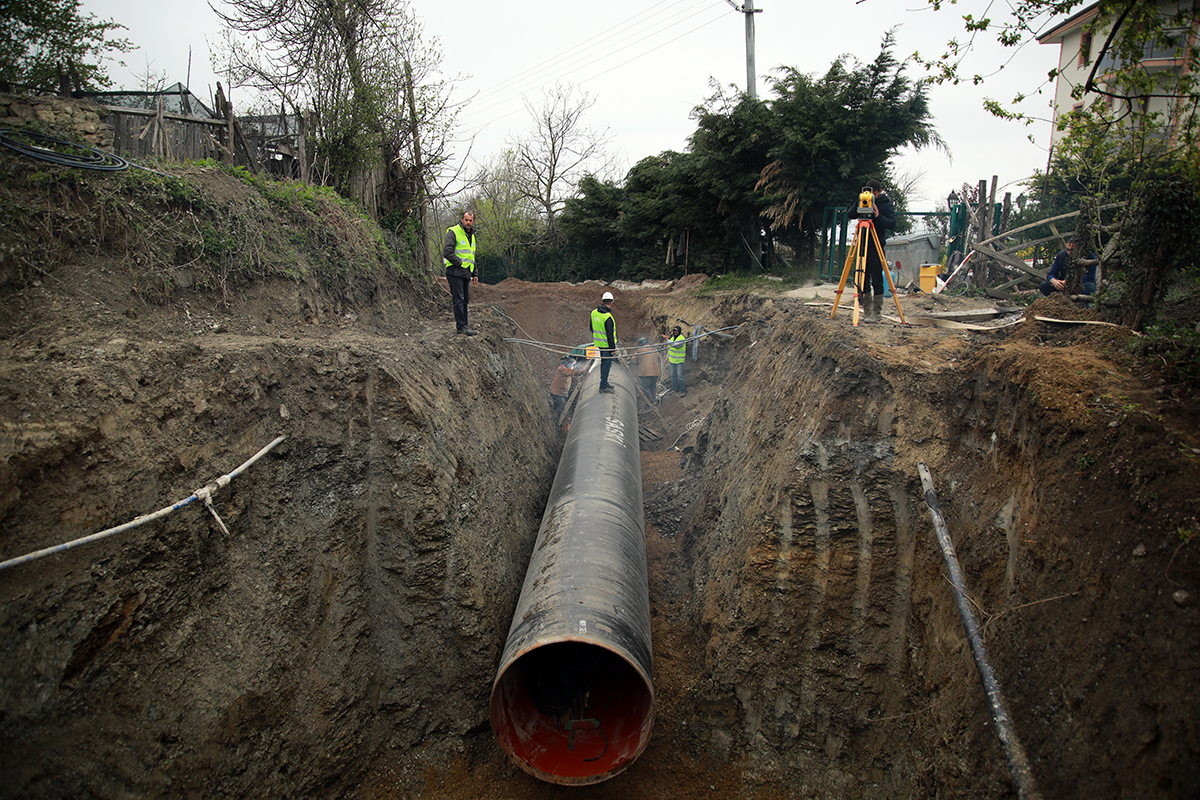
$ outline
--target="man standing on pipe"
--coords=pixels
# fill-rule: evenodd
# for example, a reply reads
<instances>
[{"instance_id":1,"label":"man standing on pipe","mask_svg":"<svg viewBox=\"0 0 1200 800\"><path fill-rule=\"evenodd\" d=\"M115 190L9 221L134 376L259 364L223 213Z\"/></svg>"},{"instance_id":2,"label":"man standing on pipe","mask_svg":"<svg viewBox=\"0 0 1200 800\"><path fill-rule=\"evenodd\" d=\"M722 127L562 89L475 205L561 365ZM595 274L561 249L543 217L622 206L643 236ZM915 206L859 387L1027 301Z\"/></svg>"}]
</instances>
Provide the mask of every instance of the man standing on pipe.
<instances>
[{"instance_id":1,"label":"man standing on pipe","mask_svg":"<svg viewBox=\"0 0 1200 800\"><path fill-rule=\"evenodd\" d=\"M477 335L478 331L468 327L469 287L471 283L478 283L478 278L475 273L475 253L476 247L473 227L475 218L473 212L466 211L462 214L461 223L448 229L444 241L443 254L447 280L450 289L455 320L458 333L470 336Z\"/></svg>"},{"instance_id":2,"label":"man standing on pipe","mask_svg":"<svg viewBox=\"0 0 1200 800\"><path fill-rule=\"evenodd\" d=\"M613 360L616 356L617 340L615 329L615 321L611 312L611 305L614 300L613 294L606 290L602 295L599 307L591 311L591 325L595 347L599 348L601 361L600 370L600 382L599 393L613 393L614 389L609 385L608 379Z\"/></svg>"}]
</instances>

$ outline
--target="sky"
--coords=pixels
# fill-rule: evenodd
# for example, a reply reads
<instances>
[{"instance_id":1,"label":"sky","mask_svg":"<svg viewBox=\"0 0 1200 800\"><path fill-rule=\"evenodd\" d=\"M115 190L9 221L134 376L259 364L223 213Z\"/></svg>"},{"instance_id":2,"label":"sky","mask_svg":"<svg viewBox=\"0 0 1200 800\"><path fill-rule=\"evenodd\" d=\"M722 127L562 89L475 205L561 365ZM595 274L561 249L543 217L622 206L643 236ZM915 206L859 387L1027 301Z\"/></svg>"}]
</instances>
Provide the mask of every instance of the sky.
<instances>
[{"instance_id":1,"label":"sky","mask_svg":"<svg viewBox=\"0 0 1200 800\"><path fill-rule=\"evenodd\" d=\"M436 0L409 0L411 10L423 21L423 38L441 48L443 77L455 80L451 99L464 103L459 126L472 143L455 148L467 172L503 151L507 141L526 135L531 125L524 101L540 106L545 91L562 82L595 101L582 120L585 127L609 137L609 148L621 166L617 178L640 159L669 150L684 151L695 124L689 113L714 93L713 84L746 88L746 16L727 0L604 0L592 3L545 0L478 0L470 5ZM969 81L932 87L929 94L934 126L950 150L903 151L894 162L897 173L917 180L911 210L943 209L950 190L998 176L1001 190L1020 194L1019 182L1046 165L1053 89L1046 76L1058 61L1058 46L1029 44L1018 50L1002 48L986 35L977 37L963 64L965 75L988 75L981 86ZM925 0L752 0L762 12L754 14L756 87L760 99L770 98L770 79L780 65L822 76L839 56L848 55L864 66L876 56L886 31L894 31L896 57L941 55L950 39L965 41L962 14L987 15L988 0L961 0L934 13ZM218 80L210 60L220 41L221 22L205 0L82 0L80 12L125 25L124 35L140 48L122 57L127 67L108 65L117 88L139 88L146 72L165 73L168 83L187 82L193 93L208 102ZM982 108L986 97L1040 120L1029 126L996 119ZM251 100L222 82L237 108ZM911 63L907 75L921 78L924 68ZM1021 105L1011 104L1019 92L1029 96Z\"/></svg>"}]
</instances>

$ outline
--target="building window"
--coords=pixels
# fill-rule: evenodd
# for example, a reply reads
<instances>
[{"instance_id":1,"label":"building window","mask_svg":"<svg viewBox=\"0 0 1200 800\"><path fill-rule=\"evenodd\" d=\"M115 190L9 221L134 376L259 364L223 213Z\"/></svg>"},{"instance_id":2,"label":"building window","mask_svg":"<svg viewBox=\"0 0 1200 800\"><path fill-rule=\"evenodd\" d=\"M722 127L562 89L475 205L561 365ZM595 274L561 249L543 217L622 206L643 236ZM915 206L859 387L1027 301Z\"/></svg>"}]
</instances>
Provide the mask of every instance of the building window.
<instances>
[{"instance_id":1,"label":"building window","mask_svg":"<svg viewBox=\"0 0 1200 800\"><path fill-rule=\"evenodd\" d=\"M1091 58L1090 54L1092 43L1092 33L1084 31L1081 36L1080 47L1077 64L1079 66L1088 66L1091 62Z\"/></svg>"}]
</instances>

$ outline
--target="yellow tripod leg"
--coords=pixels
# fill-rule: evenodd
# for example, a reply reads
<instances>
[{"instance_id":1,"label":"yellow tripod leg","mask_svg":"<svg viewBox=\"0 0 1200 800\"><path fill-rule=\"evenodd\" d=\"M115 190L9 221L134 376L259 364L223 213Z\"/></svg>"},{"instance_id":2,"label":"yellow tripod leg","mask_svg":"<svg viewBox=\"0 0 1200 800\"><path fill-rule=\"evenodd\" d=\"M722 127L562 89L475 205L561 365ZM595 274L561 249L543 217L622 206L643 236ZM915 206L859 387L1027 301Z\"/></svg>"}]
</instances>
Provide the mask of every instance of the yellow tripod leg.
<instances>
[{"instance_id":1,"label":"yellow tripod leg","mask_svg":"<svg viewBox=\"0 0 1200 800\"><path fill-rule=\"evenodd\" d=\"M872 237L883 268L883 273L892 295L899 316L902 324L907 324L904 318L894 283L891 277L890 266L884 255L882 247L876 232L872 229Z\"/></svg>"},{"instance_id":2,"label":"yellow tripod leg","mask_svg":"<svg viewBox=\"0 0 1200 800\"><path fill-rule=\"evenodd\" d=\"M841 297L849 275L852 262L855 260L858 240L857 231L855 238L851 245L835 295L835 300L831 311L830 318L832 319L836 313Z\"/></svg>"},{"instance_id":3,"label":"yellow tripod leg","mask_svg":"<svg viewBox=\"0 0 1200 800\"><path fill-rule=\"evenodd\" d=\"M853 321L854 327L859 324L862 307L861 297L866 278L867 249L868 243L865 236L859 236L865 227L869 232L868 236L873 234L873 227L870 223L860 224L859 230L856 234L856 241L859 245L856 252L856 265L855 284L856 288Z\"/></svg>"}]
</instances>

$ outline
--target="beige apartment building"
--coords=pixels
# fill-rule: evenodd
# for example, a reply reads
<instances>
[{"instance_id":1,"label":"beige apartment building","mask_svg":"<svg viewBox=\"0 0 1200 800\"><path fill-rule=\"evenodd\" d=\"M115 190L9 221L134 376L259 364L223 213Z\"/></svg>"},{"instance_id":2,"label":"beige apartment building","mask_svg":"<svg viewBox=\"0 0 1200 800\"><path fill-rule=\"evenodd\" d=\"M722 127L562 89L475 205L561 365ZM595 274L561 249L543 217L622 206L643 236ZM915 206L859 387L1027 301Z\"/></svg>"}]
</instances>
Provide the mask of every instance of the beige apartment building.
<instances>
[{"instance_id":1,"label":"beige apartment building","mask_svg":"<svg viewBox=\"0 0 1200 800\"><path fill-rule=\"evenodd\" d=\"M1169 123L1172 137L1176 135L1184 113L1193 111L1190 101L1184 104L1175 98L1152 95L1131 98L1115 97L1098 92L1090 92L1077 100L1072 94L1076 86L1083 86L1094 71L1094 86L1117 95L1133 94L1115 83L1112 73L1115 62L1111 54L1102 51L1113 23L1110 19L1097 24L1100 6L1098 2L1089 5L1037 37L1039 43L1060 46L1054 105L1053 148L1066 133L1057 125L1061 116L1100 99L1118 112L1128 112L1131 124L1151 112L1161 113ZM1197 67L1178 51L1147 47L1138 64L1150 74L1166 75L1192 71ZM1195 47L1200 26L1200 0L1159 0L1158 5L1165 16L1181 15L1184 20L1178 29L1191 47Z\"/></svg>"}]
</instances>

